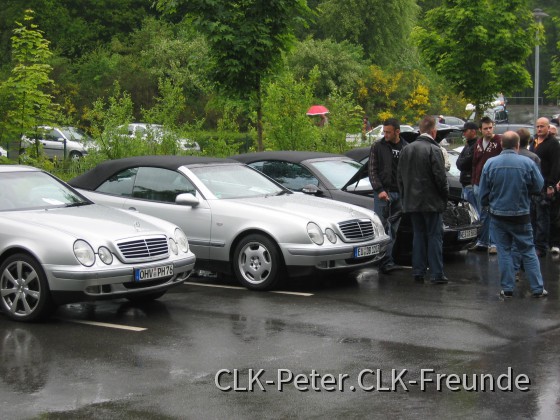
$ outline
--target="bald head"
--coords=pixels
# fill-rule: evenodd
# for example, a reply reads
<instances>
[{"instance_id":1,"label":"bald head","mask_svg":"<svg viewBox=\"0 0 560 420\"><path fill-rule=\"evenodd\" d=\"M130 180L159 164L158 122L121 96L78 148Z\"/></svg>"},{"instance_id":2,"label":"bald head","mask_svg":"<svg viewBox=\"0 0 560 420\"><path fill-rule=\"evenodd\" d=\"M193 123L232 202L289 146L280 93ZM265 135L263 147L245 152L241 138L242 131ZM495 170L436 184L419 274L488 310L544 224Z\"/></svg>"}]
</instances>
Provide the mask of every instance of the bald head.
<instances>
[{"instance_id":1,"label":"bald head","mask_svg":"<svg viewBox=\"0 0 560 420\"><path fill-rule=\"evenodd\" d=\"M512 149L517 151L519 148L520 137L519 136L516 132L512 131L508 131L503 134L501 141L502 145L502 149Z\"/></svg>"},{"instance_id":2,"label":"bald head","mask_svg":"<svg viewBox=\"0 0 560 420\"><path fill-rule=\"evenodd\" d=\"M536 119L536 133L539 140L542 140L548 136L549 132L550 123L548 119L548 118L543 117Z\"/></svg>"}]
</instances>

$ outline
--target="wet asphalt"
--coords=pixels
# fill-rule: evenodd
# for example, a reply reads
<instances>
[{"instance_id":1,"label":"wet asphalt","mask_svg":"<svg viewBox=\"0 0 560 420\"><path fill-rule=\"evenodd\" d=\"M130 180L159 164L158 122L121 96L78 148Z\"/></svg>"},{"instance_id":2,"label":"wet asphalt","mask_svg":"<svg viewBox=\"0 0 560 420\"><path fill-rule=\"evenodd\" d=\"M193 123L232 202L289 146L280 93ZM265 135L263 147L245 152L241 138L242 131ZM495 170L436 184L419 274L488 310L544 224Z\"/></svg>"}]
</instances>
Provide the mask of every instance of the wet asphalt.
<instances>
[{"instance_id":1,"label":"wet asphalt","mask_svg":"<svg viewBox=\"0 0 560 420\"><path fill-rule=\"evenodd\" d=\"M482 418L560 418L560 320L559 287L560 259L549 256L541 260L548 299L531 299L527 282L522 278L512 299L500 300L496 256L464 252L445 258L445 271L451 282L446 285L414 284L409 268L381 276L375 268L361 270L351 275L289 281L280 292L247 292L230 280L208 277L195 277L151 304L135 305L122 301L68 305L60 308L50 321L38 324L20 324L0 315L0 416L6 419L111 418L168 419L317 418Z\"/></svg>"}]
</instances>

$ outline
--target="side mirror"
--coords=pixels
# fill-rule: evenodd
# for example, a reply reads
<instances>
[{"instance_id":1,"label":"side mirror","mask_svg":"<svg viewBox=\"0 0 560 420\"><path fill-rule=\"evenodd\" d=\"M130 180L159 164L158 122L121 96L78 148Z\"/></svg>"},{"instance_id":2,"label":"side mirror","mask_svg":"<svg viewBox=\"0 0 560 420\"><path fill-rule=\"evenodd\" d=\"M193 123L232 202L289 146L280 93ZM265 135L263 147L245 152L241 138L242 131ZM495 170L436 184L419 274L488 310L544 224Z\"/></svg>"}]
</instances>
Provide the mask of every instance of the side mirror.
<instances>
[{"instance_id":1,"label":"side mirror","mask_svg":"<svg viewBox=\"0 0 560 420\"><path fill-rule=\"evenodd\" d=\"M175 202L176 204L189 206L194 207L198 206L200 202L199 199L192 194L190 193L183 193L176 196Z\"/></svg>"},{"instance_id":2,"label":"side mirror","mask_svg":"<svg viewBox=\"0 0 560 420\"><path fill-rule=\"evenodd\" d=\"M308 184L304 186L301 191L306 194L315 195L322 195L322 191L315 185L311 184Z\"/></svg>"}]
</instances>

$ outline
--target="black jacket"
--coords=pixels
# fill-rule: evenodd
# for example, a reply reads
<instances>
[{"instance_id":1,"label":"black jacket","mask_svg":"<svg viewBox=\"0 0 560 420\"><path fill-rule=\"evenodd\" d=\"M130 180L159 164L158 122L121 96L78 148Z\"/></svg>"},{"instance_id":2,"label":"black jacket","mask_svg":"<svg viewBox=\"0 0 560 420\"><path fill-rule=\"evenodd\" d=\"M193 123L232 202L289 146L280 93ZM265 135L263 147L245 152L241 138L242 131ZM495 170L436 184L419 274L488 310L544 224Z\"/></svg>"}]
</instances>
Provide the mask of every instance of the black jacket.
<instances>
[{"instance_id":1,"label":"black jacket","mask_svg":"<svg viewBox=\"0 0 560 420\"><path fill-rule=\"evenodd\" d=\"M530 145L529 150L535 153L541 159L541 172L545 181L544 188L548 186L555 186L560 177L560 144L554 135L549 134L541 144L535 149L535 144L533 141Z\"/></svg>"},{"instance_id":2,"label":"black jacket","mask_svg":"<svg viewBox=\"0 0 560 420\"><path fill-rule=\"evenodd\" d=\"M392 146L383 138L373 144L370 151L368 170L369 179L375 193L378 194L383 191L389 192L388 186L390 185L392 173ZM408 144L401 136L400 141L402 144L403 150Z\"/></svg>"},{"instance_id":3,"label":"black jacket","mask_svg":"<svg viewBox=\"0 0 560 420\"><path fill-rule=\"evenodd\" d=\"M442 212L446 211L449 188L441 147L429 136L422 134L412 143L403 150L399 159L398 174L398 180L403 208L403 212Z\"/></svg>"},{"instance_id":4,"label":"black jacket","mask_svg":"<svg viewBox=\"0 0 560 420\"><path fill-rule=\"evenodd\" d=\"M457 167L460 171L460 182L463 186L467 186L472 184L472 170L474 150L474 146L477 140L476 136L475 138L468 140L460 154L458 158L456 163Z\"/></svg>"}]
</instances>

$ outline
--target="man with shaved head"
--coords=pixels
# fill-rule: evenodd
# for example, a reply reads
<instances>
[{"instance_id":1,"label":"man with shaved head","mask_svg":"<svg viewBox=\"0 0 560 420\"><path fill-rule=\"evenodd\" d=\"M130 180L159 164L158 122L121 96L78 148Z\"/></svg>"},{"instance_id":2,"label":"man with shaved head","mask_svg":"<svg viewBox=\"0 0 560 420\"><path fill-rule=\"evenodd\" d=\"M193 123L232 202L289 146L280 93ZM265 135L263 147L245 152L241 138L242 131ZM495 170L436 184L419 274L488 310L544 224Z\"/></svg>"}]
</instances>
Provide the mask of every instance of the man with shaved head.
<instances>
[{"instance_id":1,"label":"man with shaved head","mask_svg":"<svg viewBox=\"0 0 560 420\"><path fill-rule=\"evenodd\" d=\"M502 137L502 151L498 156L490 158L484 165L480 179L479 190L480 205L488 209L494 242L496 242L501 286L500 296L505 299L513 296L515 284L515 276L513 260L515 251L521 257L527 279L528 279L533 297L537 298L546 297L548 293L543 286L543 280L538 259L534 245L530 215L531 194L535 194L542 190L544 181L537 164L529 158L518 155L519 147L519 135L512 131L507 131Z\"/></svg>"},{"instance_id":2,"label":"man with shaved head","mask_svg":"<svg viewBox=\"0 0 560 420\"><path fill-rule=\"evenodd\" d=\"M554 187L560 179L560 144L552 133L549 132L550 124L547 118L542 117L537 119L536 124L536 137L529 150L535 153L541 160L541 172L545 183L541 195L535 204L535 220L533 220L533 227L535 231L535 245L537 249L537 256L544 257L549 249L551 212L551 201L555 191Z\"/></svg>"}]
</instances>

